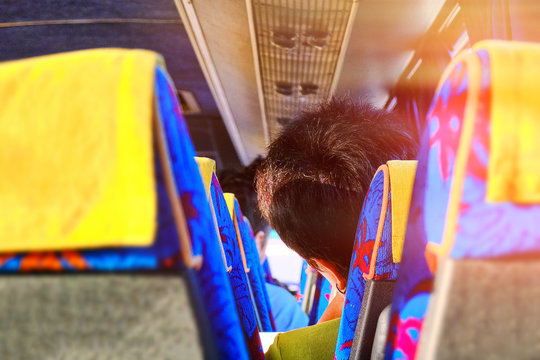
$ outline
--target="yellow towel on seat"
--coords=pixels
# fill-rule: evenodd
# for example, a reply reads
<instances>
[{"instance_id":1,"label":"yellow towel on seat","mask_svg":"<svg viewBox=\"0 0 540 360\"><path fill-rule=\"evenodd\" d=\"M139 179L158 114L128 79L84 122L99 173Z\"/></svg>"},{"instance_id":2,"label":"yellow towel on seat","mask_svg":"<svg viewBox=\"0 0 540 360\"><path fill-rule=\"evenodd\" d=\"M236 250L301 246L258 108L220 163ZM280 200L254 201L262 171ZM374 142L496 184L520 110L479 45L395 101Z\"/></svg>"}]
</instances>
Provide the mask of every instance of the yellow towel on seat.
<instances>
[{"instance_id":1,"label":"yellow towel on seat","mask_svg":"<svg viewBox=\"0 0 540 360\"><path fill-rule=\"evenodd\" d=\"M523 204L540 203L540 102L538 98L540 79L540 45L532 43L497 42L479 43L478 47L489 50L492 73L491 130L491 151L488 170L486 201L491 202L501 202L510 201Z\"/></svg>"},{"instance_id":2,"label":"yellow towel on seat","mask_svg":"<svg viewBox=\"0 0 540 360\"><path fill-rule=\"evenodd\" d=\"M156 224L156 201L152 144L152 121L154 102L154 76L156 64L162 60L155 53L143 50L97 49L34 58L0 64L0 174L0 251L20 251L93 248L115 246L144 246L152 243Z\"/></svg>"},{"instance_id":3,"label":"yellow towel on seat","mask_svg":"<svg viewBox=\"0 0 540 360\"><path fill-rule=\"evenodd\" d=\"M234 206L235 200L235 195L232 193L224 193L223 195L225 199L226 203L229 213L230 217L234 220L235 218Z\"/></svg>"},{"instance_id":4,"label":"yellow towel on seat","mask_svg":"<svg viewBox=\"0 0 540 360\"><path fill-rule=\"evenodd\" d=\"M405 235L408 220L408 216L413 188L417 165L417 160L395 160L387 162L389 171L391 195L392 232L392 246L393 262L398 264L401 260Z\"/></svg>"},{"instance_id":5,"label":"yellow towel on seat","mask_svg":"<svg viewBox=\"0 0 540 360\"><path fill-rule=\"evenodd\" d=\"M195 157L195 159L199 169L207 195L210 196L210 189L212 181L212 176L216 171L216 164L214 160L209 158L201 157Z\"/></svg>"}]
</instances>

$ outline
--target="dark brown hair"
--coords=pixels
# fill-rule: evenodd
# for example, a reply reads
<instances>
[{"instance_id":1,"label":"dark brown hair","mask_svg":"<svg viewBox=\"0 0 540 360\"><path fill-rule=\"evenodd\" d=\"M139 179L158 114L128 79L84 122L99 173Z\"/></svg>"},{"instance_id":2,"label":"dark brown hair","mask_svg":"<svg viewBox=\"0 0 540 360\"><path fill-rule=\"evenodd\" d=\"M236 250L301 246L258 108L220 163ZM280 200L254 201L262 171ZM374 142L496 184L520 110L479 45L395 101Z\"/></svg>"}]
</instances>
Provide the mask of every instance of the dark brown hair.
<instances>
[{"instance_id":1,"label":"dark brown hair","mask_svg":"<svg viewBox=\"0 0 540 360\"><path fill-rule=\"evenodd\" d=\"M304 112L293 122L284 128L279 136L269 145L267 158L257 172L257 187L259 206L263 215L277 232L285 243L312 264L311 259L318 258L334 263L343 279L347 277L357 223L362 203L376 169L389 160L416 158L417 143L391 112L377 109L366 103L356 103L347 98L333 99L313 110Z\"/></svg>"}]
</instances>

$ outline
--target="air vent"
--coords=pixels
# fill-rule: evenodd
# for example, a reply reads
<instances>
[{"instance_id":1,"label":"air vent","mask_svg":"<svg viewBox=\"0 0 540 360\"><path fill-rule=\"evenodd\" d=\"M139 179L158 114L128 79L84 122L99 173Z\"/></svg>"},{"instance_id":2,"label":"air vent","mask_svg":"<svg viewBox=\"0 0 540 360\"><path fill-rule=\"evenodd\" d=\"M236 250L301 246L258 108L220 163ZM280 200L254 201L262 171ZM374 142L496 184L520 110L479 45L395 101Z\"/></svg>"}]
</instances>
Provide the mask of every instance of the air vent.
<instances>
[{"instance_id":1,"label":"air vent","mask_svg":"<svg viewBox=\"0 0 540 360\"><path fill-rule=\"evenodd\" d=\"M306 36L307 40L306 44L320 50L324 49L328 44L328 40L330 36L330 33L326 31L318 30L314 30L306 32L305 36Z\"/></svg>"},{"instance_id":2,"label":"air vent","mask_svg":"<svg viewBox=\"0 0 540 360\"><path fill-rule=\"evenodd\" d=\"M256 48L255 54L258 67L259 94L263 98L261 104L270 138L276 135L279 128L276 123L283 125L296 116L302 109L328 99L335 87L358 4L356 0L289 0L285 2L278 0L249 0L252 42Z\"/></svg>"},{"instance_id":3,"label":"air vent","mask_svg":"<svg viewBox=\"0 0 540 360\"><path fill-rule=\"evenodd\" d=\"M297 34L292 30L277 29L279 30L274 31L272 37L272 44L281 48L286 49L293 49L296 45Z\"/></svg>"},{"instance_id":4,"label":"air vent","mask_svg":"<svg viewBox=\"0 0 540 360\"><path fill-rule=\"evenodd\" d=\"M318 85L311 83L304 83L302 84L301 85L301 94L304 95L313 95L317 94L319 87Z\"/></svg>"},{"instance_id":5,"label":"air vent","mask_svg":"<svg viewBox=\"0 0 540 360\"><path fill-rule=\"evenodd\" d=\"M293 84L288 82L277 82L276 85L276 92L282 95L289 96L293 95L294 90L293 88Z\"/></svg>"},{"instance_id":6,"label":"air vent","mask_svg":"<svg viewBox=\"0 0 540 360\"><path fill-rule=\"evenodd\" d=\"M193 114L197 114L201 112L200 108L197 102L193 93L189 91L185 90L178 90L178 96L179 100L182 110L183 114L188 115Z\"/></svg>"}]
</instances>

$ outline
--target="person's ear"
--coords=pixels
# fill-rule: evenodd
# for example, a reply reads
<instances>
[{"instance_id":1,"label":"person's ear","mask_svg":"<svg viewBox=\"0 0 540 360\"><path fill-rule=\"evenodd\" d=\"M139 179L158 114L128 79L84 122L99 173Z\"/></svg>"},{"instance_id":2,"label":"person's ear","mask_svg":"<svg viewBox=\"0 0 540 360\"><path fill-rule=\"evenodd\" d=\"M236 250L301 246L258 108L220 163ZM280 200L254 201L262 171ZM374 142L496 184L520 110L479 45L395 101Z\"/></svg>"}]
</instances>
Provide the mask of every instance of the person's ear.
<instances>
[{"instance_id":1,"label":"person's ear","mask_svg":"<svg viewBox=\"0 0 540 360\"><path fill-rule=\"evenodd\" d=\"M261 264L265 261L266 257L266 249L268 241L267 242L267 237L264 231L260 230L255 235L255 240L261 263Z\"/></svg>"},{"instance_id":2,"label":"person's ear","mask_svg":"<svg viewBox=\"0 0 540 360\"><path fill-rule=\"evenodd\" d=\"M331 282L331 284L335 285L338 291L343 294L345 292L347 284L347 280L341 276L337 266L333 263L327 260L323 259L317 259L315 258L310 260L318 266L317 270Z\"/></svg>"}]
</instances>

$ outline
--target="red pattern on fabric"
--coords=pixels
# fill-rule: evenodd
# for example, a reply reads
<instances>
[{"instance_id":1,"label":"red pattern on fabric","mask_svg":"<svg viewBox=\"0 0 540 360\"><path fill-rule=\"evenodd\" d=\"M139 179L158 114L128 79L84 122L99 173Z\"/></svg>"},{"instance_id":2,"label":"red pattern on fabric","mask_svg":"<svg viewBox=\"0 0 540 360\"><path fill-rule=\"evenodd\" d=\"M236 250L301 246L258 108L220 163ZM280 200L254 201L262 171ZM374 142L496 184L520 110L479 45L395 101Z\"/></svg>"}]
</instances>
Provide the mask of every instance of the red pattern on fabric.
<instances>
[{"instance_id":1,"label":"red pattern on fabric","mask_svg":"<svg viewBox=\"0 0 540 360\"><path fill-rule=\"evenodd\" d=\"M412 338L412 333L420 334L422 326L423 320L411 317L404 320L400 319L398 320L398 324L396 336L396 348L401 350L403 355L408 359L408 354L416 354L416 349L418 345L418 341L415 341L413 337Z\"/></svg>"},{"instance_id":2,"label":"red pattern on fabric","mask_svg":"<svg viewBox=\"0 0 540 360\"><path fill-rule=\"evenodd\" d=\"M199 213L197 209L193 204L192 197L193 199L193 193L189 192L188 192L181 194L180 198L185 215L186 218L192 220L197 220L199 216Z\"/></svg>"},{"instance_id":3,"label":"red pattern on fabric","mask_svg":"<svg viewBox=\"0 0 540 360\"><path fill-rule=\"evenodd\" d=\"M75 251L64 251L66 252L62 252L62 256L65 261L72 267L76 269L81 270L90 269L90 266L81 254Z\"/></svg>"},{"instance_id":4,"label":"red pattern on fabric","mask_svg":"<svg viewBox=\"0 0 540 360\"><path fill-rule=\"evenodd\" d=\"M20 270L23 271L45 270L54 271L59 271L63 269L62 263L54 253L32 253L23 257L20 262Z\"/></svg>"},{"instance_id":5,"label":"red pattern on fabric","mask_svg":"<svg viewBox=\"0 0 540 360\"><path fill-rule=\"evenodd\" d=\"M0 257L0 266L4 266L7 262L15 257L15 254L11 253L7 254L1 254Z\"/></svg>"},{"instance_id":6,"label":"red pattern on fabric","mask_svg":"<svg viewBox=\"0 0 540 360\"><path fill-rule=\"evenodd\" d=\"M466 71L462 66L459 71L454 71L448 80L450 89L442 89L440 94L438 94L435 105L428 116L433 122L435 117L438 119L438 127L430 137L429 144L431 148L439 143L439 167L442 179L446 181L449 176L450 157L455 158L455 154L460 138L460 129L467 101L468 90L464 90L460 92L457 90L465 79ZM445 96L451 97L452 101L444 101ZM452 121L453 118L458 118L456 122ZM443 94L446 90L451 94Z\"/></svg>"},{"instance_id":7,"label":"red pattern on fabric","mask_svg":"<svg viewBox=\"0 0 540 360\"><path fill-rule=\"evenodd\" d=\"M356 247L355 252L355 257L353 265L353 269L358 267L363 274L368 274L370 269L370 263L373 250L375 243L375 239L370 239L366 240L367 232L367 221L365 217L360 225L360 238L355 239L360 246Z\"/></svg>"},{"instance_id":8,"label":"red pattern on fabric","mask_svg":"<svg viewBox=\"0 0 540 360\"><path fill-rule=\"evenodd\" d=\"M352 346L353 341L351 340L344 342L342 346L340 347L340 351L341 351L347 348L351 348Z\"/></svg>"}]
</instances>

